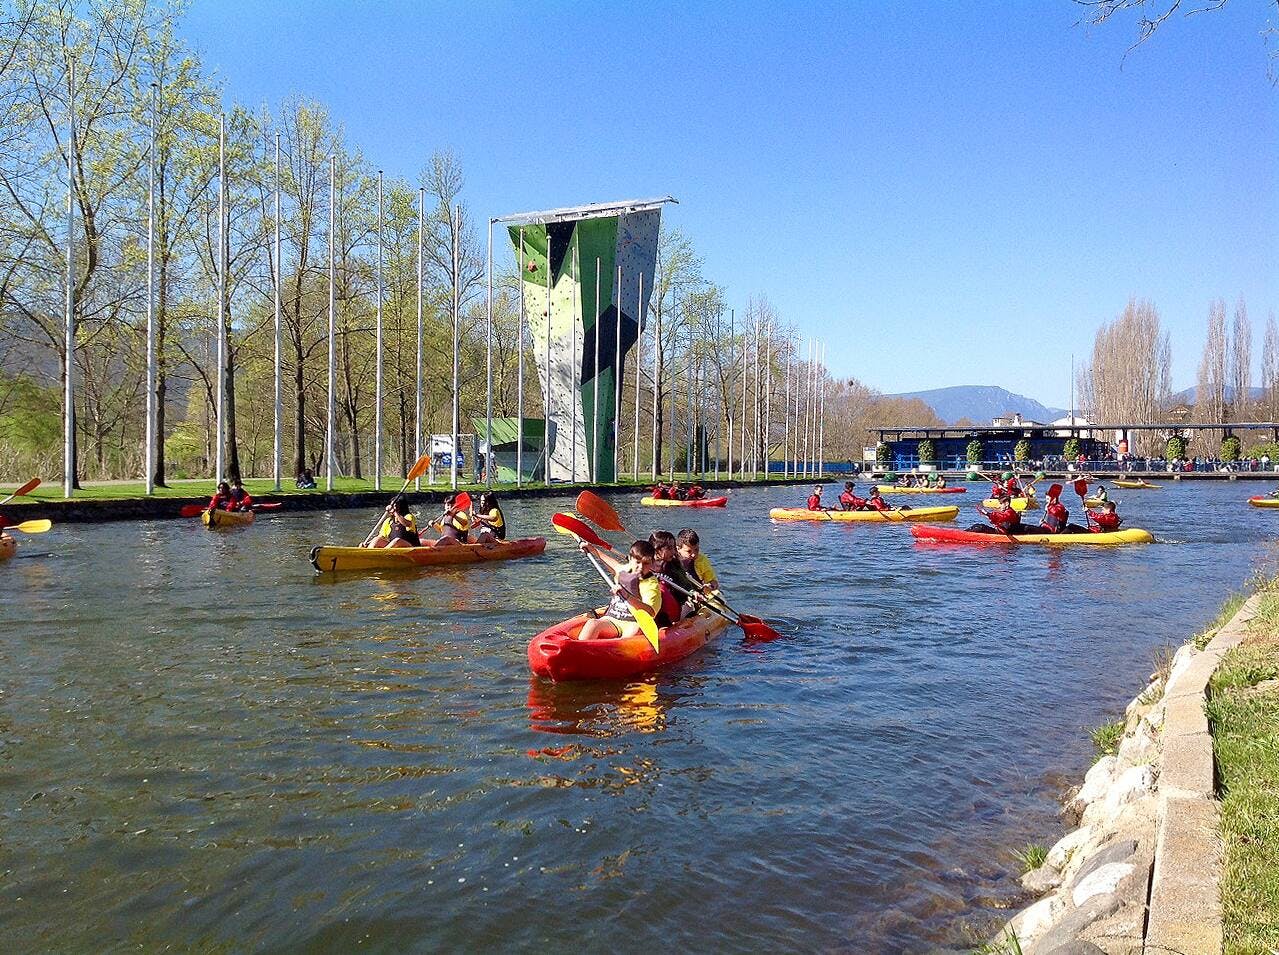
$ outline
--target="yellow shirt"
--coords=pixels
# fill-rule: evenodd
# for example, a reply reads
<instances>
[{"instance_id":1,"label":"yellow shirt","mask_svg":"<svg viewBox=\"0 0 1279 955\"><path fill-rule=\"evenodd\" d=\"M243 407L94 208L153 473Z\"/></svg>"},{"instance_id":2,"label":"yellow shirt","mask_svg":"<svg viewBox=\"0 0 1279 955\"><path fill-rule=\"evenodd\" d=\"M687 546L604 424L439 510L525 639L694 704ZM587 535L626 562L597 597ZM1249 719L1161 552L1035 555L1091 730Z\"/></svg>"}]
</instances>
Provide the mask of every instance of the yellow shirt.
<instances>
[{"instance_id":1,"label":"yellow shirt","mask_svg":"<svg viewBox=\"0 0 1279 955\"><path fill-rule=\"evenodd\" d=\"M485 516L487 518L489 525L496 529L504 527L504 523L501 511L495 507L490 510Z\"/></svg>"},{"instance_id":2,"label":"yellow shirt","mask_svg":"<svg viewBox=\"0 0 1279 955\"><path fill-rule=\"evenodd\" d=\"M693 567L693 572L703 583L718 584L718 578L708 557L704 552L699 552L698 557L694 560Z\"/></svg>"}]
</instances>

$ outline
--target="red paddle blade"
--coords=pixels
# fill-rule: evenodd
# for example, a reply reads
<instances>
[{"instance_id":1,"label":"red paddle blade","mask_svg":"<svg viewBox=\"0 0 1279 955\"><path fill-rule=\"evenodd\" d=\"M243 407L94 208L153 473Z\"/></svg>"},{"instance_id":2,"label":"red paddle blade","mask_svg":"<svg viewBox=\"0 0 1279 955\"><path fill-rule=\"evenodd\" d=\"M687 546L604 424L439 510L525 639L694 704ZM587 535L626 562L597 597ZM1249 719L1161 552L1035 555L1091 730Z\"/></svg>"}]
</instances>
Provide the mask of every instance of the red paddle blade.
<instances>
[{"instance_id":1,"label":"red paddle blade","mask_svg":"<svg viewBox=\"0 0 1279 955\"><path fill-rule=\"evenodd\" d=\"M265 502L263 503L256 503L251 506L253 511L275 510L282 507L282 502Z\"/></svg>"},{"instance_id":2,"label":"red paddle blade","mask_svg":"<svg viewBox=\"0 0 1279 955\"><path fill-rule=\"evenodd\" d=\"M765 642L780 638L781 634L760 618L751 615L739 614L738 622L746 638L751 642Z\"/></svg>"},{"instance_id":3,"label":"red paddle blade","mask_svg":"<svg viewBox=\"0 0 1279 955\"><path fill-rule=\"evenodd\" d=\"M612 546L602 538L586 523L571 515L563 513L556 513L552 518L552 524L557 528L574 535L587 542L606 549L612 550Z\"/></svg>"},{"instance_id":4,"label":"red paddle blade","mask_svg":"<svg viewBox=\"0 0 1279 955\"><path fill-rule=\"evenodd\" d=\"M603 530L619 532L626 530L615 510L603 499L591 491L585 490L579 493L576 502L576 510Z\"/></svg>"},{"instance_id":5,"label":"red paddle blade","mask_svg":"<svg viewBox=\"0 0 1279 955\"><path fill-rule=\"evenodd\" d=\"M207 505L193 504L185 505L179 510L179 515L184 518L188 518L198 516L207 509Z\"/></svg>"},{"instance_id":6,"label":"red paddle blade","mask_svg":"<svg viewBox=\"0 0 1279 955\"><path fill-rule=\"evenodd\" d=\"M1088 482L1083 479L1079 479L1074 482L1073 486L1075 491L1078 496L1083 497L1086 495L1088 488Z\"/></svg>"},{"instance_id":7,"label":"red paddle blade","mask_svg":"<svg viewBox=\"0 0 1279 955\"><path fill-rule=\"evenodd\" d=\"M472 506L471 498L468 492L463 491L458 493L455 498L454 505L455 509L461 511L469 511Z\"/></svg>"}]
</instances>

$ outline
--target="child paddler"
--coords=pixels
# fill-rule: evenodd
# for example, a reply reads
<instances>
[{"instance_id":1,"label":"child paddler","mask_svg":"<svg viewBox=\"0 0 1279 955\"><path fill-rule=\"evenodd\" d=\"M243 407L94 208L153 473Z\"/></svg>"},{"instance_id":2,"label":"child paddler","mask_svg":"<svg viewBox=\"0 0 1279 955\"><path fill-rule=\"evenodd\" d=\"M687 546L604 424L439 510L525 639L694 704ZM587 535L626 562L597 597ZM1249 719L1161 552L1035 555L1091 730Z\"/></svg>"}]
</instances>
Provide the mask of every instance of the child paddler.
<instances>
[{"instance_id":1,"label":"child paddler","mask_svg":"<svg viewBox=\"0 0 1279 955\"><path fill-rule=\"evenodd\" d=\"M1100 532L1111 532L1120 530L1122 520L1117 513L1115 501L1106 500L1101 506L1099 510L1087 510L1087 516L1090 524L1095 526L1096 530Z\"/></svg>"},{"instance_id":2,"label":"child paddler","mask_svg":"<svg viewBox=\"0 0 1279 955\"><path fill-rule=\"evenodd\" d=\"M598 558L614 571L612 596L603 616L587 620L578 634L578 640L621 638L636 636L642 632L635 618L634 608L639 608L655 616L662 610L662 598L658 579L654 576L655 556L653 545L648 540L637 540L630 547L627 562L620 561L609 553L583 540L579 545L581 550Z\"/></svg>"},{"instance_id":3,"label":"child paddler","mask_svg":"<svg viewBox=\"0 0 1279 955\"><path fill-rule=\"evenodd\" d=\"M1051 533L1062 533L1067 530L1069 515L1068 509L1061 503L1060 498L1063 488L1061 484L1052 484L1047 491L1045 514L1041 527Z\"/></svg>"},{"instance_id":4,"label":"child paddler","mask_svg":"<svg viewBox=\"0 0 1279 955\"><path fill-rule=\"evenodd\" d=\"M848 511L861 510L866 508L866 500L856 495L854 482L848 480L844 485L844 489L839 498L839 502L843 510Z\"/></svg>"},{"instance_id":5,"label":"child paddler","mask_svg":"<svg viewBox=\"0 0 1279 955\"><path fill-rule=\"evenodd\" d=\"M491 543L506 539L506 527L504 515L498 503L496 493L489 491L480 494L478 506L471 517L471 528L474 532L476 541L482 543Z\"/></svg>"},{"instance_id":6,"label":"child paddler","mask_svg":"<svg viewBox=\"0 0 1279 955\"><path fill-rule=\"evenodd\" d=\"M699 589L699 585L685 571L678 555L676 536L669 531L659 530L650 535L649 541L653 546L661 596L661 610L654 616L659 627L668 627L685 616L685 607L690 601L688 594L695 594Z\"/></svg>"},{"instance_id":7,"label":"child paddler","mask_svg":"<svg viewBox=\"0 0 1279 955\"><path fill-rule=\"evenodd\" d=\"M707 555L701 552L699 535L689 527L680 530L676 540L678 558L687 577L692 580L700 591L708 593L719 589L718 577Z\"/></svg>"},{"instance_id":8,"label":"child paddler","mask_svg":"<svg viewBox=\"0 0 1279 955\"><path fill-rule=\"evenodd\" d=\"M435 545L448 545L467 542L467 536L470 526L470 517L466 510L457 506L457 494L451 493L446 496L444 503L444 511L435 523L439 527L441 535Z\"/></svg>"},{"instance_id":9,"label":"child paddler","mask_svg":"<svg viewBox=\"0 0 1279 955\"><path fill-rule=\"evenodd\" d=\"M374 548L397 548L422 546L414 517L409 510L407 503L403 498L397 496L386 508L386 517L379 530L378 535L368 546Z\"/></svg>"},{"instance_id":10,"label":"child paddler","mask_svg":"<svg viewBox=\"0 0 1279 955\"><path fill-rule=\"evenodd\" d=\"M239 478L235 478L231 483L230 494L230 505L226 510L235 511L247 511L251 509L252 503L252 498L244 488Z\"/></svg>"},{"instance_id":11,"label":"child paddler","mask_svg":"<svg viewBox=\"0 0 1279 955\"><path fill-rule=\"evenodd\" d=\"M228 482L223 481L218 483L215 493L211 498L209 503L206 508L206 511L220 510L230 510L232 502L231 489Z\"/></svg>"},{"instance_id":12,"label":"child paddler","mask_svg":"<svg viewBox=\"0 0 1279 955\"><path fill-rule=\"evenodd\" d=\"M808 497L806 505L807 509L811 511L822 510L821 496L824 487L820 484L815 486L812 494Z\"/></svg>"}]
</instances>

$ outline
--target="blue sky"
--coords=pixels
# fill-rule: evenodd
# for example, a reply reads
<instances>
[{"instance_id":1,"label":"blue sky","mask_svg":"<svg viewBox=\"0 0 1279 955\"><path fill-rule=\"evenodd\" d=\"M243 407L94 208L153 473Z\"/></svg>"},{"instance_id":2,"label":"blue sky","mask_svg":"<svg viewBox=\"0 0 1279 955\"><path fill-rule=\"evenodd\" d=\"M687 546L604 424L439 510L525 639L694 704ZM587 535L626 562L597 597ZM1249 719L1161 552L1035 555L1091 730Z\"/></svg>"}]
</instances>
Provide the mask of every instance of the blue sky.
<instances>
[{"instance_id":1,"label":"blue sky","mask_svg":"<svg viewBox=\"0 0 1279 955\"><path fill-rule=\"evenodd\" d=\"M1075 25L1082 10L1066 0L1002 3L462 3L194 0L182 30L224 82L228 97L250 105L273 104L295 92L325 102L368 158L391 174L414 177L434 149L452 148L467 172L466 200L481 218L535 208L668 194L679 198L666 220L689 235L735 306L762 292L799 331L828 341L828 366L888 392L963 384L997 384L1057 406L1068 403L1071 354L1087 356L1097 324L1116 316L1130 296L1152 299L1172 334L1175 389L1193 384L1211 300L1245 298L1255 327L1255 357L1268 311L1279 310L1276 173L1279 168L1279 91L1270 84L1263 31L1275 8L1258 0L1235 0L1219 12L1168 21L1153 39L1123 59L1137 32L1131 16L1094 29Z\"/></svg>"}]
</instances>

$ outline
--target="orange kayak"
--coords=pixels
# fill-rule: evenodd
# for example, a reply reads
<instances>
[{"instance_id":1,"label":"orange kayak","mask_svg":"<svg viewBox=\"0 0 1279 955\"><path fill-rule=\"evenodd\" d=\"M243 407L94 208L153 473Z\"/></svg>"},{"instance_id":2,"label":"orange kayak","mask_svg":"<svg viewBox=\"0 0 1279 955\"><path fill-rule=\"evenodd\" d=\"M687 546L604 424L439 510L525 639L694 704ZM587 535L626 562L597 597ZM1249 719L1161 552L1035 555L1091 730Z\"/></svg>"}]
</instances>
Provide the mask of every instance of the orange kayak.
<instances>
[{"instance_id":1,"label":"orange kayak","mask_svg":"<svg viewBox=\"0 0 1279 955\"><path fill-rule=\"evenodd\" d=\"M488 543L461 544L396 548L369 548L342 546L318 546L312 549L310 559L317 571L330 572L410 569L415 567L448 566L498 561L533 556L543 553L546 543L545 538L535 537Z\"/></svg>"},{"instance_id":2,"label":"orange kayak","mask_svg":"<svg viewBox=\"0 0 1279 955\"><path fill-rule=\"evenodd\" d=\"M535 674L557 681L600 679L620 679L657 669L687 657L701 648L714 636L728 627L723 617L703 611L659 631L659 649L655 652L643 634L625 638L579 640L575 638L592 613L584 613L557 624L534 637L528 647L528 663Z\"/></svg>"}]
</instances>

